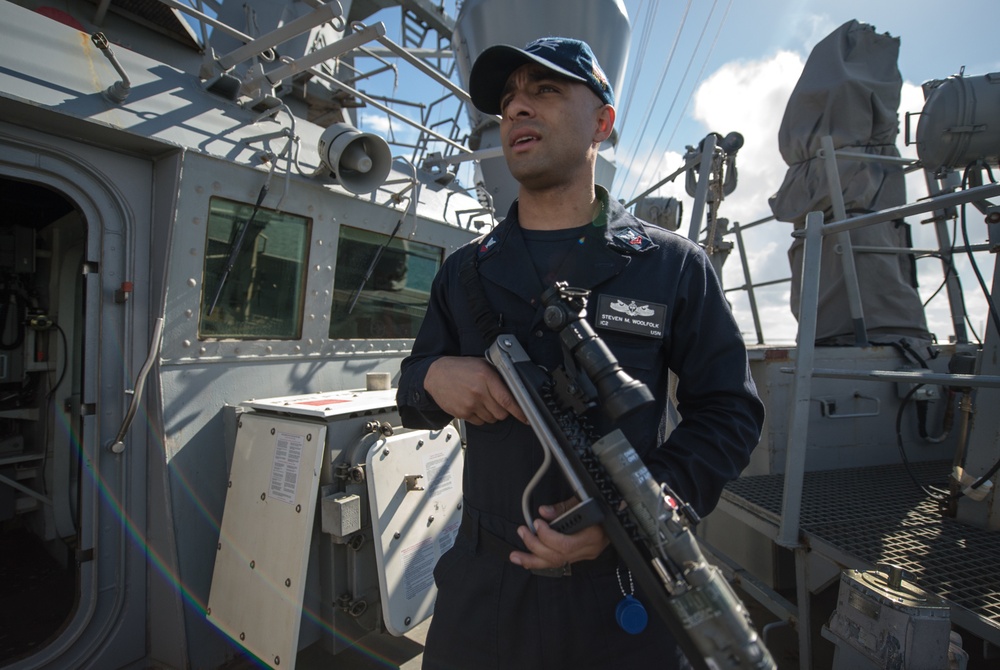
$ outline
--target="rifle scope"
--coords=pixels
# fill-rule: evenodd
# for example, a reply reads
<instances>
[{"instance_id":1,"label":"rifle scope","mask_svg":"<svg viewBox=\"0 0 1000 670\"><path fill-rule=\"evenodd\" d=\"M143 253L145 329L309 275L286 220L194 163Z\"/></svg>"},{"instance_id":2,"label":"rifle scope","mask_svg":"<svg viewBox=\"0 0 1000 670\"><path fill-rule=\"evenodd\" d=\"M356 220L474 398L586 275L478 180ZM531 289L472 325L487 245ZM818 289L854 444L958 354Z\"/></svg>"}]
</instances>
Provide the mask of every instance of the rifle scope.
<instances>
[{"instance_id":1,"label":"rifle scope","mask_svg":"<svg viewBox=\"0 0 1000 670\"><path fill-rule=\"evenodd\" d=\"M543 317L547 326L558 333L563 345L593 384L603 409L614 422L654 401L651 391L645 384L633 378L622 369L614 355L584 318L587 299L591 291L570 287L564 282L558 282L541 295L545 309Z\"/></svg>"}]
</instances>

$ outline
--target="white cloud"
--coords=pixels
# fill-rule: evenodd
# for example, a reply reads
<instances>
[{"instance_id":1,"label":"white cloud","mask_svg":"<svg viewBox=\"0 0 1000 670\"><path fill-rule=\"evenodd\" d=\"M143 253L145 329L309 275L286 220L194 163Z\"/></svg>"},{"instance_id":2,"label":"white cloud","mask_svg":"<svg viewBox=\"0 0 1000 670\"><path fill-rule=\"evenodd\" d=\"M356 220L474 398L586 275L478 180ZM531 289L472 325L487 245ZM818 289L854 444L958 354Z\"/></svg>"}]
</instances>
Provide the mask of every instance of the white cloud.
<instances>
[{"instance_id":1,"label":"white cloud","mask_svg":"<svg viewBox=\"0 0 1000 670\"><path fill-rule=\"evenodd\" d=\"M777 147L777 133L784 107L803 66L803 60L794 53L783 51L768 59L749 62L738 61L724 65L704 81L695 94L693 118L702 124L705 133L712 131L725 135L733 130L744 135L745 144L738 155L739 180L736 191L724 201L725 216L746 222L769 214L766 198L780 185L785 169ZM651 159L650 163L664 165L660 174L654 175L647 171L639 176L639 184L634 190L641 193L656 181L683 164L683 155L674 151L663 151L659 162ZM654 195L679 197L690 201L684 190L684 176L656 190ZM643 166L638 163L619 167L625 170L637 170ZM630 183L637 175L630 174L623 181Z\"/></svg>"},{"instance_id":2,"label":"white cloud","mask_svg":"<svg viewBox=\"0 0 1000 670\"><path fill-rule=\"evenodd\" d=\"M846 8L811 10L812 3L783 3L781 12L768 13L768 31L755 36L756 54L772 52L756 59L733 59L716 69L699 85L681 122L665 127L675 149L674 134L685 144L694 144L709 131L742 133L746 142L738 157L739 186L721 205L719 215L744 224L771 215L766 199L778 190L787 168L778 152L777 135L785 106L812 48L850 17L869 22L880 32L902 35L899 68L911 81L904 81L901 93L898 147L902 156L917 159L916 145L905 146L905 115L920 113L924 100L920 84L928 77L945 77L965 62L973 74L999 70L995 55L983 56L981 42L971 39L939 53L925 49L941 26L913 19L877 5L851 1ZM778 280L790 276L787 253L790 242L791 225L771 222L743 233L753 282ZM796 324L789 310L789 283L780 283L757 290L755 298L768 341L794 339ZM628 185L628 193L638 193L682 164L682 152L657 147L649 165L661 165L656 175L640 175L642 160L620 166L624 173L615 183ZM979 335L988 316L985 303L964 253L955 255L970 316ZM953 331L946 293L942 290L925 309L929 329L945 341ZM917 261L921 297L927 300L943 280L941 261L933 257ZM933 250L939 245L934 224L922 223L929 215L910 218L914 247ZM727 294L748 341L756 339L746 292L733 291ZM688 231L693 201L684 190L684 176L655 193L677 197L684 203L683 234ZM735 251L725 263L724 284L730 288L744 285L742 265ZM919 200L928 193L922 170L906 175L908 202ZM969 206L969 231L974 244L985 240L981 214ZM976 258L988 280L995 258L983 253ZM910 140L914 140L919 116L911 116ZM641 156L651 148L645 146L635 153ZM753 26L741 24L740 29L747 33ZM643 120L630 119L631 125L642 125ZM666 110L656 109L657 120ZM943 68L940 63L958 63ZM624 140L642 141L623 135ZM680 95L678 108L686 97Z\"/></svg>"},{"instance_id":3,"label":"white cloud","mask_svg":"<svg viewBox=\"0 0 1000 670\"><path fill-rule=\"evenodd\" d=\"M787 101L803 69L804 57L789 51L781 51L770 57L754 61L736 61L725 64L707 78L695 92L692 116L703 125L705 132L714 131L724 135L733 130L742 133L746 141L737 158L739 178L736 190L723 201L718 214L743 225L771 215L767 200L779 188L787 168L778 151L777 135ZM790 276L787 254L791 241L791 225L772 221L743 233L751 279L755 283L784 279ZM756 289L755 298L765 337L770 342L793 342L797 326L789 307L790 284L786 282ZM917 158L915 145L904 145L905 112L918 113L924 104L920 85L905 81L901 91L899 149L903 157ZM965 257L955 258L966 290L967 309L978 331L986 308ZM926 314L930 329L945 341L952 332L950 310L943 290L927 307ZM748 342L757 340L747 292L732 291L727 295ZM935 259L923 259L917 263L921 295L926 301L942 281L941 263ZM683 175L659 189L654 195L678 197L685 205L681 233L687 233L693 202L685 191ZM934 226L920 223L921 216L910 220L915 248L931 249L938 247ZM724 266L724 285L731 288L745 285L742 265L735 249ZM662 165L666 166L659 177L644 176L637 192L647 189L655 180L683 164L682 154L664 151ZM923 197L927 191L922 171L911 172L907 177L908 201ZM910 140L915 138L917 117L911 117ZM826 32L829 25L816 20Z\"/></svg>"},{"instance_id":4,"label":"white cloud","mask_svg":"<svg viewBox=\"0 0 1000 670\"><path fill-rule=\"evenodd\" d=\"M908 140L913 141L916 135L916 127L919 119L918 115L924 105L924 97L921 85L904 81L901 90L901 98L899 110L900 132L898 144L901 156L912 158L917 158L915 143L905 147L906 117L907 113L911 114Z\"/></svg>"},{"instance_id":5,"label":"white cloud","mask_svg":"<svg viewBox=\"0 0 1000 670\"><path fill-rule=\"evenodd\" d=\"M775 192L783 179L786 167L779 153L777 139L778 131L787 101L802 70L803 62L799 54L783 51L767 59L747 62L739 61L726 64L706 79L695 94L693 116L709 130L725 135L733 130L744 135L745 144L738 154L737 161L739 178L736 190L724 201L725 216L745 223L769 215L767 197Z\"/></svg>"},{"instance_id":6,"label":"white cloud","mask_svg":"<svg viewBox=\"0 0 1000 670\"><path fill-rule=\"evenodd\" d=\"M693 115L706 129L724 135L735 130L743 135L745 143L737 155L738 180L736 189L721 204L719 215L744 225L771 215L767 200L780 186L787 168L779 153L777 139L778 131L787 101L801 73L804 62L801 56L789 51L781 51L770 57L754 61L737 61L725 64L706 79L695 94ZM751 281L757 283L787 278L790 274L787 258L791 229L789 224L771 222L746 231L743 236L746 248ZM789 308L789 283L781 283L755 290L755 297L764 335L768 341L792 341L796 325ZM749 341L755 341L756 337L748 296L745 292L731 292L729 296L738 320ZM736 249L724 265L724 284L728 287L742 286L746 282ZM690 198L685 210L690 213Z\"/></svg>"},{"instance_id":7,"label":"white cloud","mask_svg":"<svg viewBox=\"0 0 1000 670\"><path fill-rule=\"evenodd\" d=\"M411 144L415 142L418 136L418 132L416 128L397 119L393 119L386 114L374 111L370 112L362 111L359 115L358 126L361 130L378 135L391 142L399 142Z\"/></svg>"},{"instance_id":8,"label":"white cloud","mask_svg":"<svg viewBox=\"0 0 1000 670\"><path fill-rule=\"evenodd\" d=\"M721 204L718 215L743 225L772 215L766 199L780 187L786 170L777 145L778 129L790 94L801 73L804 62L802 57L790 51L781 51L768 58L754 61L736 61L725 64L708 77L694 93L692 118L701 125L701 133L716 132L723 136L734 131L744 135L744 144L737 155L738 180L736 189ZM770 223L746 231L744 235L751 281L756 283L787 278L790 273L787 258L791 228L790 224ZM756 290L755 296L764 334L768 341L794 341L796 325L789 308L789 283L779 283ZM640 173L642 163L637 161L618 167L627 172L622 183L638 182L633 192L640 193L684 164L683 155L674 151L664 151L648 163L664 166L659 172L647 171ZM653 196L676 197L682 201L684 209L680 233L687 234L691 222L693 199L686 193L684 174L653 192ZM732 291L726 294L748 342L757 340L747 292ZM738 251L734 249L724 265L724 283L727 288L746 284ZM701 138L691 138L692 143Z\"/></svg>"}]
</instances>

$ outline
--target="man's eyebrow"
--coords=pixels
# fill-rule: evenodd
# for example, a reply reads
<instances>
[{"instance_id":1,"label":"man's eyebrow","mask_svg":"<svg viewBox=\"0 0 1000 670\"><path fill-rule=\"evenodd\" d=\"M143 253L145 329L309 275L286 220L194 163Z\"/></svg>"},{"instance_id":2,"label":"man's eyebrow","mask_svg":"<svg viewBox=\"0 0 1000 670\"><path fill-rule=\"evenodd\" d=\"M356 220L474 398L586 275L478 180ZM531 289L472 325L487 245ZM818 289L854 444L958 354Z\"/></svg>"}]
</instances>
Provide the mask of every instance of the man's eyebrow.
<instances>
[{"instance_id":1,"label":"man's eyebrow","mask_svg":"<svg viewBox=\"0 0 1000 670\"><path fill-rule=\"evenodd\" d=\"M573 83L574 80L555 72L540 67L536 69L529 70L526 75L530 83L536 83L542 81L550 81L560 83ZM509 77L501 93L501 97L509 93L513 87L513 77Z\"/></svg>"}]
</instances>

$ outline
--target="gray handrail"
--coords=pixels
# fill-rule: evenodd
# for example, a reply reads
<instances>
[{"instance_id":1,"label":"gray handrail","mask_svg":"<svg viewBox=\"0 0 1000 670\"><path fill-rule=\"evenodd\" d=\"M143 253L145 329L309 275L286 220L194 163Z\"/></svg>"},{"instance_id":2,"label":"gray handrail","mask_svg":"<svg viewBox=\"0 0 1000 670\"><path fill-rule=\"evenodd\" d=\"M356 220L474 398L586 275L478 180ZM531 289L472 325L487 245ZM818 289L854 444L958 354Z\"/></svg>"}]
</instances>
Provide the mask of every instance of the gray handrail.
<instances>
[{"instance_id":1,"label":"gray handrail","mask_svg":"<svg viewBox=\"0 0 1000 670\"><path fill-rule=\"evenodd\" d=\"M125 448L124 440L140 404L145 382L152 367L159 355L162 342L162 334L164 321L164 317L158 317L155 323L153 336L148 355L138 375L135 386L131 392L132 398L115 439L108 448L114 453L119 454L123 452Z\"/></svg>"}]
</instances>

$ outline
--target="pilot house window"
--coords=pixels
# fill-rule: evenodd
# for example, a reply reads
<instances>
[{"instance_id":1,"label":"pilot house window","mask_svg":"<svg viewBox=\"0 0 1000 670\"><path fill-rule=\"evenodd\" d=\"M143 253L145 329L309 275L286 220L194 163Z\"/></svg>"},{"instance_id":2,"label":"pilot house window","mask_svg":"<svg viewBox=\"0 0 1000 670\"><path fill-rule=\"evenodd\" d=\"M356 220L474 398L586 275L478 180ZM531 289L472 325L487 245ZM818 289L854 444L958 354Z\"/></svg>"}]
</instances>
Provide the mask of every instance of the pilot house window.
<instances>
[{"instance_id":1,"label":"pilot house window","mask_svg":"<svg viewBox=\"0 0 1000 670\"><path fill-rule=\"evenodd\" d=\"M353 339L414 338L426 312L432 281L442 262L442 248L360 229L341 226L337 255L330 335L331 339Z\"/></svg>"},{"instance_id":2,"label":"pilot house window","mask_svg":"<svg viewBox=\"0 0 1000 670\"><path fill-rule=\"evenodd\" d=\"M301 336L302 308L311 220L307 218L260 208L255 213L253 205L212 198L208 220L201 315L199 330L199 338L262 339L295 339Z\"/></svg>"}]
</instances>

